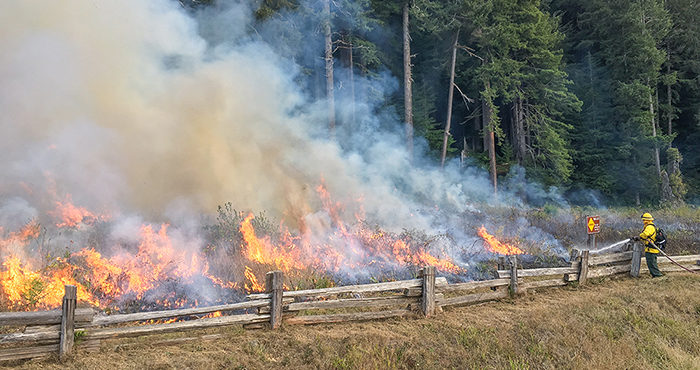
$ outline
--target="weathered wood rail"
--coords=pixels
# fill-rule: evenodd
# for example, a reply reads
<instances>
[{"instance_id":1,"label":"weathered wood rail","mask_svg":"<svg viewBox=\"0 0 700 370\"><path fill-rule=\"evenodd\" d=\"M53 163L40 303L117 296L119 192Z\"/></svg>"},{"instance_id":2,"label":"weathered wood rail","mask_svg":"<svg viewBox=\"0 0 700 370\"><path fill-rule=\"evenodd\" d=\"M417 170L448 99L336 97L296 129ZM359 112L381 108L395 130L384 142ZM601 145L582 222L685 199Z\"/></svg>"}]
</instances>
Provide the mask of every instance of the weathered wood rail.
<instances>
[{"instance_id":1,"label":"weathered wood rail","mask_svg":"<svg viewBox=\"0 0 700 370\"><path fill-rule=\"evenodd\" d=\"M587 251L573 250L570 266L547 268L522 269L516 256L498 260L497 279L448 284L446 278L436 276L435 268L429 265L419 271L417 279L306 290L284 291L282 271L269 272L266 279L266 292L248 295L244 302L204 307L109 315L98 314L91 308L76 308L77 299L74 286L67 286L61 310L34 312L0 312L0 327L23 327L21 331L0 334L0 361L17 360L58 355L62 359L71 354L75 347L91 350L99 349L103 340L235 325L251 328L268 327L275 329L283 325L331 323L404 317L429 317L446 307L481 303L526 294L529 290L566 285L575 281L582 286L591 278L627 273L634 277L646 270L646 262L638 245L635 250L605 255L592 255ZM700 254L671 257L694 270L700 270ZM658 261L662 271L682 270L661 256ZM176 343L202 339L208 336L172 339L163 343ZM215 313L222 316L211 317Z\"/></svg>"}]
</instances>

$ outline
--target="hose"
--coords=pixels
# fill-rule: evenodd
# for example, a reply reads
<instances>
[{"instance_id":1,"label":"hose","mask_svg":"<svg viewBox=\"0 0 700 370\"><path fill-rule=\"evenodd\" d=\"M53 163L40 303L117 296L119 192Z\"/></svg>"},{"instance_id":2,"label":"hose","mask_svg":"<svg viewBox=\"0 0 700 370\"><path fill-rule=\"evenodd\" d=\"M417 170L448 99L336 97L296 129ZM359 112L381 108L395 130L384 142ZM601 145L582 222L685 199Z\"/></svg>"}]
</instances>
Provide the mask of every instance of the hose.
<instances>
[{"instance_id":1,"label":"hose","mask_svg":"<svg viewBox=\"0 0 700 370\"><path fill-rule=\"evenodd\" d=\"M675 261L669 256L661 249L656 246L651 240L648 240L649 243L656 249L661 253L673 263L678 266L687 271L694 274L698 274L698 272L691 270L683 266L677 262Z\"/></svg>"}]
</instances>

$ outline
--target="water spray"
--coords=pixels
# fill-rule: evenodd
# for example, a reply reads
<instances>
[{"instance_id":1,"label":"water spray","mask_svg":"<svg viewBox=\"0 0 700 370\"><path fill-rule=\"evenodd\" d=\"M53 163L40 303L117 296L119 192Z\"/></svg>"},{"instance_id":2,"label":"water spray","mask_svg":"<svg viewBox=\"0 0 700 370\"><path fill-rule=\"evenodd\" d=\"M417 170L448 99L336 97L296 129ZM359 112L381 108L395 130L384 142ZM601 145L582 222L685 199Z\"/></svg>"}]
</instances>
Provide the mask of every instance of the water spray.
<instances>
[{"instance_id":1,"label":"water spray","mask_svg":"<svg viewBox=\"0 0 700 370\"><path fill-rule=\"evenodd\" d=\"M603 248L595 250L590 250L590 253L593 254L599 254L603 252L625 244L629 242L631 240L629 239L625 239L625 240L617 242L613 244Z\"/></svg>"}]
</instances>

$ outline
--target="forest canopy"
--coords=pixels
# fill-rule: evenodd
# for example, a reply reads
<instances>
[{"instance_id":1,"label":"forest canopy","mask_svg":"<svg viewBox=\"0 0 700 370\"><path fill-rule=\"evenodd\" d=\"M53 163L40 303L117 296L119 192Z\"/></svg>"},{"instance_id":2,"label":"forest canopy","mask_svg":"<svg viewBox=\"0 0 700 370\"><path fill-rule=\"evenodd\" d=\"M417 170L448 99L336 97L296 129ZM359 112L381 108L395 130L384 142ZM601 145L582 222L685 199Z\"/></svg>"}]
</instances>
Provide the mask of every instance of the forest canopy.
<instances>
[{"instance_id":1,"label":"forest canopy","mask_svg":"<svg viewBox=\"0 0 700 370\"><path fill-rule=\"evenodd\" d=\"M249 26L250 37L273 45L279 53L291 59L300 67L298 82L309 96L328 105L329 135L342 144L343 134L357 126L361 112L356 106L363 100L384 99L371 105L392 113L404 127L407 148L424 147L436 163L455 161L480 166L490 172L493 185L517 168L524 168L529 178L570 194L589 189L603 196L609 204L672 204L700 202L700 40L700 4L694 0L365 0L260 0L249 3L257 24ZM194 13L223 12L231 4L220 0L179 0L183 7ZM388 76L399 86L379 93L375 90Z\"/></svg>"}]
</instances>

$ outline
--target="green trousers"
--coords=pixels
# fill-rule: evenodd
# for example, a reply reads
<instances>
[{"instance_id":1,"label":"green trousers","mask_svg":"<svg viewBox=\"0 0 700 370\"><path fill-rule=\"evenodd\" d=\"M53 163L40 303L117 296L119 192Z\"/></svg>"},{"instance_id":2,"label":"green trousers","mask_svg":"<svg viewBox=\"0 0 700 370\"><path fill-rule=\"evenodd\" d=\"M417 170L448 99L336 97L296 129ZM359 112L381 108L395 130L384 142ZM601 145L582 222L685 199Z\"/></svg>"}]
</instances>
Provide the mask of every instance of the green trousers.
<instances>
[{"instance_id":1,"label":"green trousers","mask_svg":"<svg viewBox=\"0 0 700 370\"><path fill-rule=\"evenodd\" d=\"M657 258L658 254L647 252L645 252L645 256L647 265L652 277L659 277L664 275L661 272L658 267Z\"/></svg>"}]
</instances>

